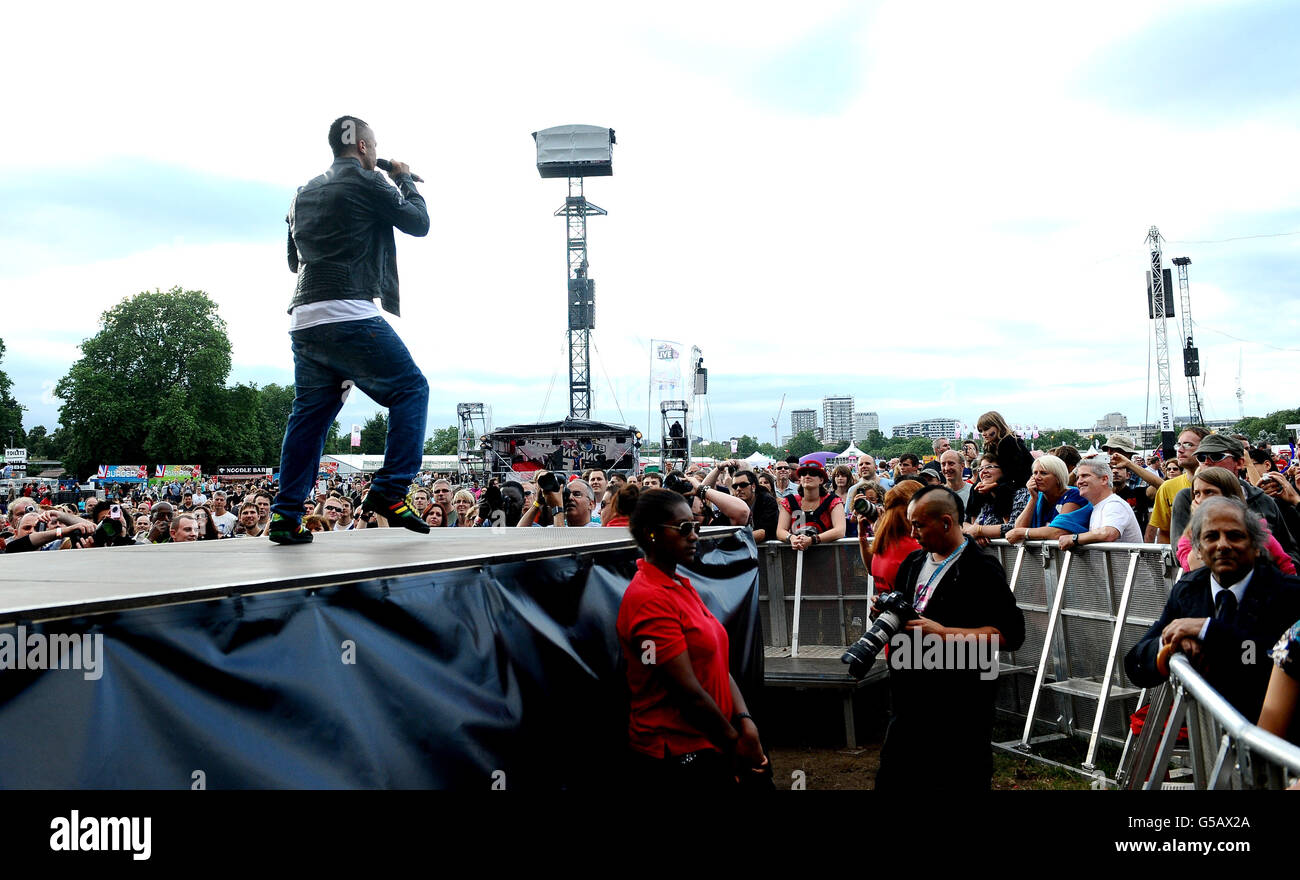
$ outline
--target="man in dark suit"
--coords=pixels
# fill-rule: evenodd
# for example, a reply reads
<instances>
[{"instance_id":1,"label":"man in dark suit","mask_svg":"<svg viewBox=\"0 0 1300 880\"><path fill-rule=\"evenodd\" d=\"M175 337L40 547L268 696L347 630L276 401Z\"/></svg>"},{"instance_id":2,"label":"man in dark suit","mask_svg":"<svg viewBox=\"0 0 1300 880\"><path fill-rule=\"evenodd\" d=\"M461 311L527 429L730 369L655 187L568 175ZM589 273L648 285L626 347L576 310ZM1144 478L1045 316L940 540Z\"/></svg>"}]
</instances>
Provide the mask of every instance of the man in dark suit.
<instances>
[{"instance_id":1,"label":"man in dark suit","mask_svg":"<svg viewBox=\"0 0 1300 880\"><path fill-rule=\"evenodd\" d=\"M1281 574L1264 551L1266 535L1257 518L1237 499L1214 497L1205 500L1192 515L1188 530L1205 566L1182 578L1173 588L1160 618L1126 656L1125 667L1130 681L1145 688L1160 685L1164 679L1157 669L1156 658L1163 644L1174 643L1174 651L1186 654L1209 683L1249 720L1258 718L1270 675L1269 649L1300 616L1300 578Z\"/></svg>"},{"instance_id":2,"label":"man in dark suit","mask_svg":"<svg viewBox=\"0 0 1300 880\"><path fill-rule=\"evenodd\" d=\"M875 784L876 789L915 790L988 790L992 774L991 737L997 682L996 662L980 669L948 656L949 645L979 645L982 657L993 660L992 650L1018 650L1025 638L1025 620L1007 584L1006 573L996 557L985 554L962 534L962 505L958 496L945 486L930 486L917 491L907 510L913 536L922 548L903 561L895 584L918 614L890 641L889 674L892 709ZM945 659L938 665L928 662L929 644L938 641L945 645Z\"/></svg>"}]
</instances>

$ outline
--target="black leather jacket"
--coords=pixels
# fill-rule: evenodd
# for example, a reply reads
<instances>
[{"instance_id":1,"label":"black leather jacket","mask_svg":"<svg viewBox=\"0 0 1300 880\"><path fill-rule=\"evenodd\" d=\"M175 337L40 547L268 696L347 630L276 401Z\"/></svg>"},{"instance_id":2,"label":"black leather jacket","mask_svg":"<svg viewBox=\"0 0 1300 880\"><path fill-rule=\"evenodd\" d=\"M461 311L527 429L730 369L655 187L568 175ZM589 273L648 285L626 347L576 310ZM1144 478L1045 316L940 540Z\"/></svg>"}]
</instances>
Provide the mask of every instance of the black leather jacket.
<instances>
[{"instance_id":1,"label":"black leather jacket","mask_svg":"<svg viewBox=\"0 0 1300 880\"><path fill-rule=\"evenodd\" d=\"M288 262L290 270L298 273L297 287L289 308L326 300L380 299L384 310L400 316L398 282L393 227L420 238L428 233L429 221L426 205L409 175L398 176L395 187L388 185L380 171L365 171L356 157L337 158L328 170L299 189L289 210Z\"/></svg>"}]
</instances>

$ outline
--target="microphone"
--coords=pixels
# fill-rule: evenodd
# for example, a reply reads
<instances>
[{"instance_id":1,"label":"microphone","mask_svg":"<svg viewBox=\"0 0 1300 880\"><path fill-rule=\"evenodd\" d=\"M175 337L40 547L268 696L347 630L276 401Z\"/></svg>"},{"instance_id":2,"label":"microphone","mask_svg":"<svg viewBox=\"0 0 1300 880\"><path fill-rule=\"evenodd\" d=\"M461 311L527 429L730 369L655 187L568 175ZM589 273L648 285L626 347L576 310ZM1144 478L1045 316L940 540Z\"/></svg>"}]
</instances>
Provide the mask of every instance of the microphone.
<instances>
[{"instance_id":1,"label":"microphone","mask_svg":"<svg viewBox=\"0 0 1300 880\"><path fill-rule=\"evenodd\" d=\"M379 158L381 159L376 159L376 167L383 171L388 172L392 170L392 164L390 160ZM412 173L411 176L413 181L421 183L425 181L420 177Z\"/></svg>"}]
</instances>

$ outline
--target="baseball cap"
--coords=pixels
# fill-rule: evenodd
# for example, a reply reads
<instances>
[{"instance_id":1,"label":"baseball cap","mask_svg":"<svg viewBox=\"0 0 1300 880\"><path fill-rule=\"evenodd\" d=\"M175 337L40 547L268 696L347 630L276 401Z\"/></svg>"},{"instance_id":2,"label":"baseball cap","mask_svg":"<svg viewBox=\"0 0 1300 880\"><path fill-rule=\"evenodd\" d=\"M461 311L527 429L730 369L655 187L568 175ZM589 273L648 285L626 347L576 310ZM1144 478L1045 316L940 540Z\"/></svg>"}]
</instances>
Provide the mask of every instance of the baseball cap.
<instances>
[{"instance_id":1,"label":"baseball cap","mask_svg":"<svg viewBox=\"0 0 1300 880\"><path fill-rule=\"evenodd\" d=\"M1215 454L1228 453L1239 459L1244 457L1244 449L1241 443L1233 437L1222 434L1211 434L1201 439L1197 452L1198 455L1205 453Z\"/></svg>"}]
</instances>

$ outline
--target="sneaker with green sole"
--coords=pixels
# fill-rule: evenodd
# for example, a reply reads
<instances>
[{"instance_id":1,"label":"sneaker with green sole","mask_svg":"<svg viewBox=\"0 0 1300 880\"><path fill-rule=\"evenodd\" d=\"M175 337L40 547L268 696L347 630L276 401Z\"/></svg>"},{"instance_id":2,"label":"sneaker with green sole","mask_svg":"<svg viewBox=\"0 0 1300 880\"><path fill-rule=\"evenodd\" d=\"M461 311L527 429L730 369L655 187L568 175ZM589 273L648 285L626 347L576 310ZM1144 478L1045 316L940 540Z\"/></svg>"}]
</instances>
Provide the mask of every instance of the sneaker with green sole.
<instances>
[{"instance_id":1,"label":"sneaker with green sole","mask_svg":"<svg viewBox=\"0 0 1300 880\"><path fill-rule=\"evenodd\" d=\"M426 534L430 532L430 527L416 513L405 498L393 499L372 490L366 496L361 505L362 510L374 512L385 519L389 526L400 526L419 533Z\"/></svg>"},{"instance_id":2,"label":"sneaker with green sole","mask_svg":"<svg viewBox=\"0 0 1300 880\"><path fill-rule=\"evenodd\" d=\"M268 536L271 541L283 545L307 544L312 542L313 538L312 532L304 527L301 523L288 518L276 513L272 517L268 527Z\"/></svg>"}]
</instances>

